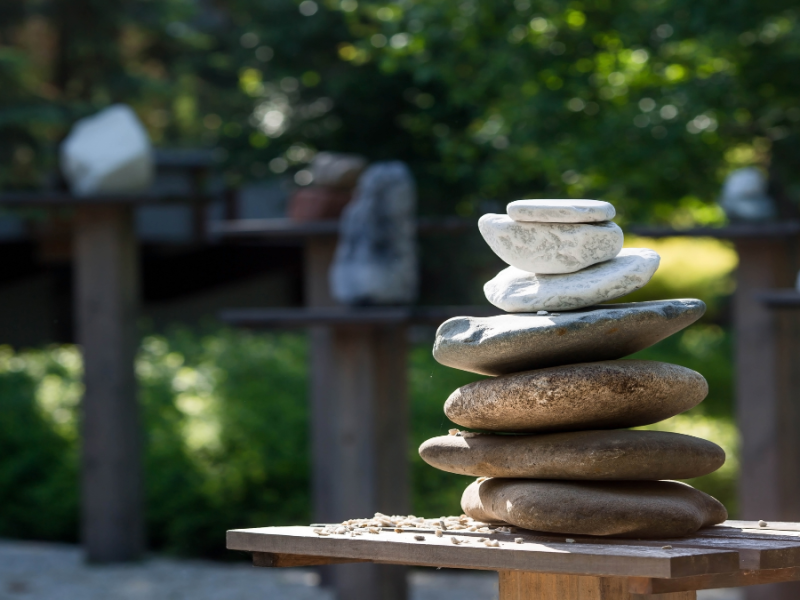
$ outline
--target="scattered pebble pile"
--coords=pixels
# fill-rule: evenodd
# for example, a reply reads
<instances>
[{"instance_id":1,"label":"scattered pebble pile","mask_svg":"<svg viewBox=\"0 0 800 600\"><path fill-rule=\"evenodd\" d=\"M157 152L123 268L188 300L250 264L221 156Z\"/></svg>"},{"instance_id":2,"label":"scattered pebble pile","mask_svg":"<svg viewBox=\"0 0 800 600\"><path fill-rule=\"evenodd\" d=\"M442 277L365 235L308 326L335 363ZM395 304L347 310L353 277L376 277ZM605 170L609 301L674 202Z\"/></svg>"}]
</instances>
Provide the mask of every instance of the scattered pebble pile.
<instances>
[{"instance_id":1,"label":"scattered pebble pile","mask_svg":"<svg viewBox=\"0 0 800 600\"><path fill-rule=\"evenodd\" d=\"M623 231L611 221L616 211L609 203L591 200L521 200L508 205L507 215L484 215L479 222L480 231L491 248L510 266L484 286L488 300L509 314L486 318L455 317L438 329L433 355L441 364L493 377L457 389L445 403L445 413L454 423L483 433L456 431L424 442L420 449L421 457L436 469L478 477L463 493L461 508L477 529L500 525L552 533L647 538L684 536L727 519L726 510L716 499L674 479L687 479L711 473L725 462L724 450L709 441L681 434L624 429L658 422L695 406L705 398L708 384L700 374L678 365L649 361L620 359L657 342L697 321L706 309L700 300L686 299L620 304L599 304L637 290L648 282L658 268L659 256L649 249L623 249ZM355 526L353 532L379 527L377 518ZM433 527L435 522L413 518L410 522ZM441 530L452 521L440 521Z\"/></svg>"},{"instance_id":2,"label":"scattered pebble pile","mask_svg":"<svg viewBox=\"0 0 800 600\"><path fill-rule=\"evenodd\" d=\"M379 535L386 532L403 533L418 533L412 537L415 541L424 542L431 536L438 538L448 537L453 545L478 544L497 548L501 547L501 540L496 538L480 537L480 534L510 534L518 530L513 527L478 521L464 514L457 516L443 516L437 519L427 519L410 515L388 515L376 513L372 519L351 519L338 524L329 524L313 526L313 532L321 537L336 536L357 537L367 535ZM507 542L519 544L524 543L524 538L515 538Z\"/></svg>"}]
</instances>

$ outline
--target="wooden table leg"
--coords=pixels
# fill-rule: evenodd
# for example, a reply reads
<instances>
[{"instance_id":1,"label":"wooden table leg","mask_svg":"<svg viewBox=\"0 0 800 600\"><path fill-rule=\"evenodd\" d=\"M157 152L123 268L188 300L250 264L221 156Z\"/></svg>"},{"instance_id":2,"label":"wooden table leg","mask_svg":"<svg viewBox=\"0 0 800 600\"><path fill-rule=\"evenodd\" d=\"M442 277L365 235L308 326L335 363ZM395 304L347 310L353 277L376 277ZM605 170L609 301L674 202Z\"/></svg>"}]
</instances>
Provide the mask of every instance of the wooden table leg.
<instances>
[{"instance_id":1,"label":"wooden table leg","mask_svg":"<svg viewBox=\"0 0 800 600\"><path fill-rule=\"evenodd\" d=\"M142 448L134 364L136 345L136 320L138 297L137 249L131 208L121 206L88 206L79 208L76 222L74 258L77 335L83 353L85 391L82 404L82 539L89 562L113 562L139 559L144 549L144 534L142 502Z\"/></svg>"},{"instance_id":2,"label":"wooden table leg","mask_svg":"<svg viewBox=\"0 0 800 600\"><path fill-rule=\"evenodd\" d=\"M628 592L628 586L625 578L600 577L535 573L516 571L499 571L499 600L696 600L696 591L649 595L632 594Z\"/></svg>"}]
</instances>

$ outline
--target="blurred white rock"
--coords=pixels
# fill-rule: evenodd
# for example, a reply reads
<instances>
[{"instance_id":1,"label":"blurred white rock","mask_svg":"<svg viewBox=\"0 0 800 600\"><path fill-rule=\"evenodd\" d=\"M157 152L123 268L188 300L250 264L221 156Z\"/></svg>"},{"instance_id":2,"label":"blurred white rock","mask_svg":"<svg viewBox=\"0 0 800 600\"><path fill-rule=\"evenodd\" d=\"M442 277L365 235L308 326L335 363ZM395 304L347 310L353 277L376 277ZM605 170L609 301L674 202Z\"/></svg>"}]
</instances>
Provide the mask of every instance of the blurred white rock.
<instances>
[{"instance_id":1,"label":"blurred white rock","mask_svg":"<svg viewBox=\"0 0 800 600\"><path fill-rule=\"evenodd\" d=\"M109 107L92 116L82 119L75 124L60 148L61 168L73 194L77 196L87 196L103 194L126 194L142 192L148 190L154 179L154 164L153 151L147 132L132 109L128 105L117 104Z\"/></svg>"},{"instance_id":2,"label":"blurred white rock","mask_svg":"<svg viewBox=\"0 0 800 600\"><path fill-rule=\"evenodd\" d=\"M366 158L360 155L328 152L318 152L311 162L311 169L314 185L341 188L353 188L357 183L359 177L366 167L368 162Z\"/></svg>"},{"instance_id":3,"label":"blurred white rock","mask_svg":"<svg viewBox=\"0 0 800 600\"><path fill-rule=\"evenodd\" d=\"M404 304L413 302L417 295L418 281L415 228L416 189L412 174L403 162L375 162L361 175L352 201L346 207L340 221L340 236L334 261L329 276L332 295L339 302L350 305L389 304Z\"/></svg>"},{"instance_id":4,"label":"blurred white rock","mask_svg":"<svg viewBox=\"0 0 800 600\"><path fill-rule=\"evenodd\" d=\"M719 203L728 217L732 221L764 221L776 218L777 214L774 201L767 193L767 180L759 169L751 167L734 170L726 179Z\"/></svg>"}]
</instances>

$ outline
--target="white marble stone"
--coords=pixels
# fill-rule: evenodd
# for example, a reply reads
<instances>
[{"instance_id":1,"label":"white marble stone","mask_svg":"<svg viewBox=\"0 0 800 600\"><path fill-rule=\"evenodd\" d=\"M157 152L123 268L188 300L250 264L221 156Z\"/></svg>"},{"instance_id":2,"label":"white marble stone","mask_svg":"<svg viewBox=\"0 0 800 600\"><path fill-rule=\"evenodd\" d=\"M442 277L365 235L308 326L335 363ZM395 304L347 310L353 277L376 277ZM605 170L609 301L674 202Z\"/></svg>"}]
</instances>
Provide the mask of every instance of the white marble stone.
<instances>
[{"instance_id":1,"label":"white marble stone","mask_svg":"<svg viewBox=\"0 0 800 600\"><path fill-rule=\"evenodd\" d=\"M152 147L147 132L131 108L122 104L111 106L92 116L82 119L76 123L61 146L61 168L74 195L81 196L104 194L131 194L147 190L152 183L154 175L154 163Z\"/></svg>"},{"instance_id":2,"label":"white marble stone","mask_svg":"<svg viewBox=\"0 0 800 600\"><path fill-rule=\"evenodd\" d=\"M484 292L490 303L505 311L514 313L535 312L540 310L561 311L578 309L621 297L642 287L648 283L659 266L660 257L654 250L634 248L621 250L615 258L591 266L574 273L555 275L544 275L531 273L509 266L484 285Z\"/></svg>"},{"instance_id":3,"label":"white marble stone","mask_svg":"<svg viewBox=\"0 0 800 600\"><path fill-rule=\"evenodd\" d=\"M604 222L592 224L540 223L514 221L508 215L486 214L479 219L479 229L486 242L503 261L521 270L539 274L556 274L573 273L589 266L615 257L623 247L623 231L614 222Z\"/></svg>"},{"instance_id":4,"label":"white marble stone","mask_svg":"<svg viewBox=\"0 0 800 600\"><path fill-rule=\"evenodd\" d=\"M552 199L525 199L509 203L507 207L507 214L516 221L527 222L580 223L587 223L607 221L613 219L616 213L613 205L604 201L581 199L568 200Z\"/></svg>"}]
</instances>

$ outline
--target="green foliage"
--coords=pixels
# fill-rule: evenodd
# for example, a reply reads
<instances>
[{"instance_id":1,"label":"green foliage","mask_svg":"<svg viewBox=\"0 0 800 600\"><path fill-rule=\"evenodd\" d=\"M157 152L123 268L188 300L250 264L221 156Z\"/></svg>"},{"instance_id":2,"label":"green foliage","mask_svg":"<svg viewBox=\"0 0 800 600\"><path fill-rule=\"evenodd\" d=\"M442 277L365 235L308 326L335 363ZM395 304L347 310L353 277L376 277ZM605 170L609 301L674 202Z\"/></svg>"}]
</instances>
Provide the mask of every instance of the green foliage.
<instances>
[{"instance_id":1,"label":"green foliage","mask_svg":"<svg viewBox=\"0 0 800 600\"><path fill-rule=\"evenodd\" d=\"M410 163L420 184L422 213L471 215L496 207L496 202L527 196L605 197L617 204L623 221L661 221L683 226L721 222L722 213L710 207L726 171L751 164L770 169L774 190L787 212L800 187L793 163L800 137L799 83L791 69L800 51L797 7L786 0L750 3L672 1L640 2L541 0L440 2L436 0L356 1L235 0L215 5L174 0L125 0L110 4L92 0L13 0L0 10L0 82L6 92L0 99L0 187L36 187L55 164L55 148L74 119L118 100L133 104L158 144L219 146L225 150L224 172L230 184L301 169L319 149L363 152L373 159L398 158Z\"/></svg>"},{"instance_id":2,"label":"green foliage","mask_svg":"<svg viewBox=\"0 0 800 600\"><path fill-rule=\"evenodd\" d=\"M758 3L732 3L721 0L700 3L681 0L634 2L528 0L500 3L484 0L444 3L434 0L412 0L403 3L364 1L350 14L351 29L363 40L346 56L355 62L379 61L385 74L412 74L416 87L408 96L417 109L399 115L408 133L417 137L436 136L440 171L449 181L472 179L475 192L458 206L461 213L475 213L480 197L510 199L523 193L553 197L604 197L616 203L623 220L669 219L681 207L682 226L687 212L693 213L694 222L718 222L720 213L701 210L704 203L716 196L722 175L732 167L752 164L769 165L777 188L788 186L796 197L799 181L792 167L800 139L800 107L796 103L800 84L786 69L800 53L797 5L783 0Z\"/></svg>"}]
</instances>

